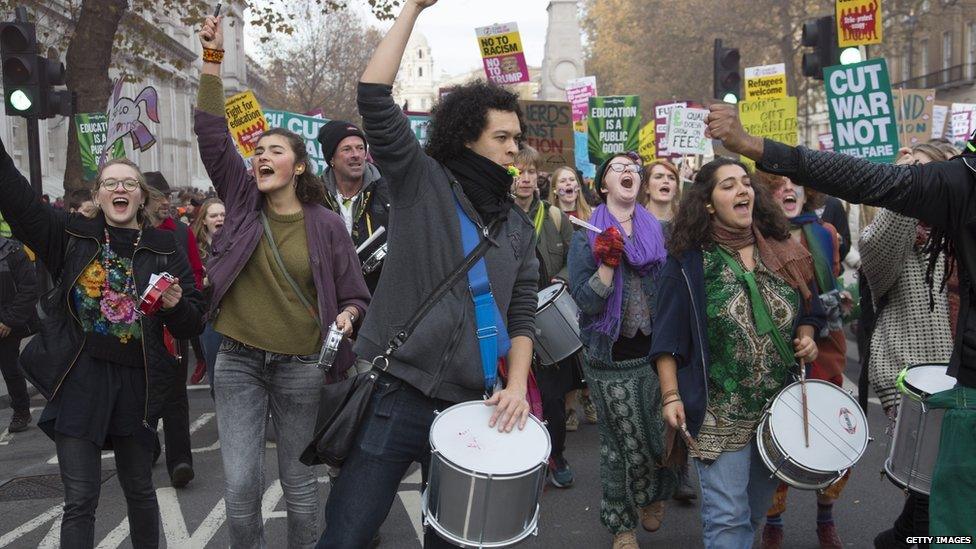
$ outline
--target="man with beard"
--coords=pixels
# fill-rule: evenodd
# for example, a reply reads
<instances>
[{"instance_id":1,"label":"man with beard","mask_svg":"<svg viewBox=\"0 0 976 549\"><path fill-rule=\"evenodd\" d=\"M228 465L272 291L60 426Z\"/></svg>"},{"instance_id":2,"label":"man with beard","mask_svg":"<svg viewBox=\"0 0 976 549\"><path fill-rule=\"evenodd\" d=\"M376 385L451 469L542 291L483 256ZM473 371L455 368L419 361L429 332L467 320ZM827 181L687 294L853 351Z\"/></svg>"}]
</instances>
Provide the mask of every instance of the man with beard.
<instances>
[{"instance_id":1,"label":"man with beard","mask_svg":"<svg viewBox=\"0 0 976 549\"><path fill-rule=\"evenodd\" d=\"M427 145L423 150L412 132L409 121L392 98L392 85L417 17L437 0L409 0L368 64L358 88L358 103L373 156L389 179L391 209L388 254L380 280L353 350L362 360L378 362L382 370L358 430L357 438L330 493L325 513L326 527L319 548L359 548L367 545L388 514L401 479L412 462L430 463L429 431L436 412L459 402L479 400L494 387L497 357L506 359L507 383L484 402L494 408L489 425L507 432L525 426L529 411L526 391L533 346L538 274L533 225L509 195L513 175L505 167L513 165L523 130L517 96L501 87L481 81L457 87L433 109ZM490 243L478 269L487 271L491 292L477 295L493 299L494 321L476 322L473 294L465 277L451 287L412 331L406 323L468 254L462 242L462 226L477 226L478 240L488 238ZM489 325L497 329L497 352L483 352L476 332ZM446 544L428 528L425 548Z\"/></svg>"},{"instance_id":2,"label":"man with beard","mask_svg":"<svg viewBox=\"0 0 976 549\"><path fill-rule=\"evenodd\" d=\"M317 140L321 144L323 155L327 160L328 166L323 175L326 192L324 205L341 216L352 239L357 248L376 233L380 227L387 228L390 206L389 189L378 168L366 160L367 150L366 138L361 129L349 122L332 120L320 129ZM370 244L359 257L364 260L387 241L382 234ZM380 268L366 275L367 286L374 293L379 280Z\"/></svg>"}]
</instances>

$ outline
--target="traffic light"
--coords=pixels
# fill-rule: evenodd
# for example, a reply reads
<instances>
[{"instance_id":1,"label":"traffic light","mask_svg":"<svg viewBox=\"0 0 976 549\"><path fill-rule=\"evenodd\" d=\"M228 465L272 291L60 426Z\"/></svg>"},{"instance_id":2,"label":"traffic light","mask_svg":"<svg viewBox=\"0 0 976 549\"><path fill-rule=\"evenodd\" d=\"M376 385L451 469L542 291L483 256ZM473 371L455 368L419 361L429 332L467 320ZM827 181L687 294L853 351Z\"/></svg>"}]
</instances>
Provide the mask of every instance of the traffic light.
<instances>
[{"instance_id":1,"label":"traffic light","mask_svg":"<svg viewBox=\"0 0 976 549\"><path fill-rule=\"evenodd\" d=\"M35 26L19 17L17 21L0 23L0 63L2 63L2 79L6 114L28 118L49 118L54 116L71 114L74 106L74 95L69 91L51 89L65 83L65 68L59 60L51 59L38 55Z\"/></svg>"},{"instance_id":2,"label":"traffic light","mask_svg":"<svg viewBox=\"0 0 976 549\"><path fill-rule=\"evenodd\" d=\"M829 15L804 22L802 29L801 42L803 46L813 48L812 52L804 53L802 59L802 71L805 76L823 80L823 69L840 64L840 52L836 33L835 16Z\"/></svg>"},{"instance_id":3,"label":"traffic light","mask_svg":"<svg viewBox=\"0 0 976 549\"><path fill-rule=\"evenodd\" d=\"M714 45L713 68L713 85L714 97L729 103L737 103L742 96L741 87L742 80L740 72L740 54L738 48L729 48L723 47L721 39L716 39Z\"/></svg>"}]
</instances>

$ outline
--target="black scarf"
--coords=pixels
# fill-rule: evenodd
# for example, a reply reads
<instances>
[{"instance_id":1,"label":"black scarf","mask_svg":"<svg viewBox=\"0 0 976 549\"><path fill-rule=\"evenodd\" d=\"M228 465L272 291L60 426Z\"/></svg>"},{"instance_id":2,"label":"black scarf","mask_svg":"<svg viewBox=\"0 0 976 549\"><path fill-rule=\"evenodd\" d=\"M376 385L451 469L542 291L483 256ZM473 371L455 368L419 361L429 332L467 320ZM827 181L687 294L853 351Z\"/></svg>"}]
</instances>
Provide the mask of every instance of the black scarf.
<instances>
[{"instance_id":1,"label":"black scarf","mask_svg":"<svg viewBox=\"0 0 976 549\"><path fill-rule=\"evenodd\" d=\"M445 166L455 175L465 194L481 217L485 224L491 223L494 219L500 216L505 217L513 203L510 192L513 181L513 177L508 172L506 168L464 147L461 156L445 162Z\"/></svg>"}]
</instances>

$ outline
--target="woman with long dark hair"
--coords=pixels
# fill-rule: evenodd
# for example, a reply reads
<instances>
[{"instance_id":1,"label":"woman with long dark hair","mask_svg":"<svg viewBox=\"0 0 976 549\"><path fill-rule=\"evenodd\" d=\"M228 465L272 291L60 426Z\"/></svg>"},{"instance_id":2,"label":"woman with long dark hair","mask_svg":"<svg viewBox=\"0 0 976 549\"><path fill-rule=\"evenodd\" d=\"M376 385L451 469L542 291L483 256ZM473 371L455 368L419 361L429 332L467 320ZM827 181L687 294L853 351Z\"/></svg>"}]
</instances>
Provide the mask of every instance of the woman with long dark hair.
<instances>
[{"instance_id":1,"label":"woman with long dark hair","mask_svg":"<svg viewBox=\"0 0 976 549\"><path fill-rule=\"evenodd\" d=\"M100 169L91 192L97 209L91 218L53 208L41 199L15 167L0 141L0 211L14 229L14 236L34 250L55 279L61 281L57 302L64 306L69 326L58 344L38 334L29 344L20 358L35 372L32 382L51 397L37 424L55 443L65 496L60 538L64 548L93 548L96 512L102 481L102 450L114 449L115 466L126 501L132 542L136 548L157 548L159 540L159 512L151 472L157 423L171 386L184 380L176 379L177 364L162 342L164 325L175 337L190 338L202 331L202 301L185 255L180 253L172 233L152 228L145 213L150 190L139 167L127 159L108 160ZM139 313L140 296L148 288L151 276L164 272L176 276L177 282L161 295L161 310L148 316ZM53 359L64 346L70 347L70 360Z\"/></svg>"},{"instance_id":2,"label":"woman with long dark hair","mask_svg":"<svg viewBox=\"0 0 976 549\"><path fill-rule=\"evenodd\" d=\"M268 130L257 140L251 161L253 175L247 172L236 150L225 119L223 86L219 76L223 37L220 18L208 17L200 33L204 57L194 126L203 162L226 209L225 224L212 241L207 276L212 288L210 318L216 331L223 335L213 378L225 480L225 497L231 545L236 548L265 546L261 510L266 422L269 410L276 434L278 467L288 515L287 547L313 547L318 534L318 486L313 470L299 462L299 456L313 436L321 386L327 380L342 379L354 362L349 344L344 341L330 373L318 367L319 352L332 322L349 337L363 316L370 298L353 245L341 217L322 206L324 187L312 171L304 140L292 132L279 128Z\"/></svg>"},{"instance_id":3,"label":"woman with long dark hair","mask_svg":"<svg viewBox=\"0 0 976 549\"><path fill-rule=\"evenodd\" d=\"M677 468L664 466L664 425L661 418L657 376L648 360L655 314L656 278L666 257L664 236L659 222L638 203L642 179L640 166L630 154L618 154L606 160L597 173L597 187L605 197L605 203L594 210L589 222L604 231L598 234L588 230L574 234L569 256L570 288L580 311L581 337L585 346L584 371L592 398L598 410L601 446L601 480L602 484L601 521L613 536L613 548L620 549L636 547L636 529L638 522L649 532L659 530L664 514L664 501L671 498L679 482Z\"/></svg>"},{"instance_id":4,"label":"woman with long dark hair","mask_svg":"<svg viewBox=\"0 0 976 549\"><path fill-rule=\"evenodd\" d=\"M761 462L753 438L764 407L787 383L798 359L810 362L818 356L814 335L823 325L810 254L790 238L790 225L763 187L753 185L745 167L737 161L721 158L704 165L682 200L669 243L670 256L660 279L655 333L650 354L658 369L664 418L673 429L688 430L697 440L696 464L701 485L704 544L708 547L751 547L755 529L766 512L778 482Z\"/></svg>"}]
</instances>

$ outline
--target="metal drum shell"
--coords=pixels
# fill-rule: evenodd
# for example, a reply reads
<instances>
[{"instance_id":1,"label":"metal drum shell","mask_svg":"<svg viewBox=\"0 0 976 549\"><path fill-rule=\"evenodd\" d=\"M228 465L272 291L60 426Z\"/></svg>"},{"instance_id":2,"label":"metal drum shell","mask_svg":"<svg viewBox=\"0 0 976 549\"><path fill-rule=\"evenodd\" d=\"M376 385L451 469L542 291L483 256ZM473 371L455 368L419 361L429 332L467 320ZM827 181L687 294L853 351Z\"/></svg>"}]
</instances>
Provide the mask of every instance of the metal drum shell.
<instances>
[{"instance_id":1,"label":"metal drum shell","mask_svg":"<svg viewBox=\"0 0 976 549\"><path fill-rule=\"evenodd\" d=\"M805 467L788 457L785 452L773 438L769 425L769 414L766 413L760 423L757 430L759 435L757 448L761 458L774 475L787 484L798 489L809 490L820 490L832 484L838 480L846 473L846 469L842 471L817 471Z\"/></svg>"},{"instance_id":2,"label":"metal drum shell","mask_svg":"<svg viewBox=\"0 0 976 549\"><path fill-rule=\"evenodd\" d=\"M574 354L582 348L582 342L579 335L578 308L576 304L565 285L559 284L560 288L552 297L537 308L534 350L538 357L541 364L546 365L556 364ZM551 291L553 285L542 290L539 294Z\"/></svg>"}]
</instances>

